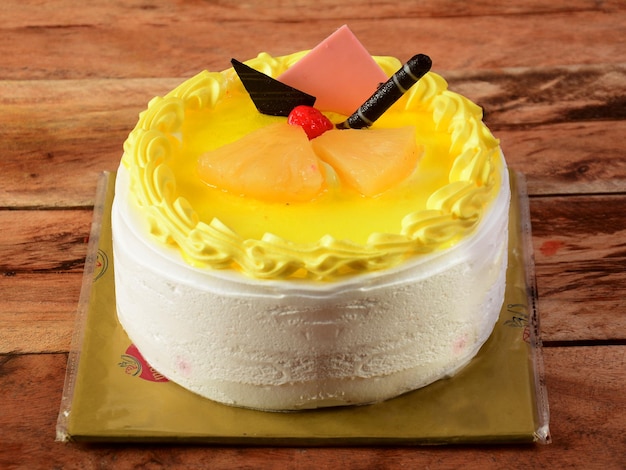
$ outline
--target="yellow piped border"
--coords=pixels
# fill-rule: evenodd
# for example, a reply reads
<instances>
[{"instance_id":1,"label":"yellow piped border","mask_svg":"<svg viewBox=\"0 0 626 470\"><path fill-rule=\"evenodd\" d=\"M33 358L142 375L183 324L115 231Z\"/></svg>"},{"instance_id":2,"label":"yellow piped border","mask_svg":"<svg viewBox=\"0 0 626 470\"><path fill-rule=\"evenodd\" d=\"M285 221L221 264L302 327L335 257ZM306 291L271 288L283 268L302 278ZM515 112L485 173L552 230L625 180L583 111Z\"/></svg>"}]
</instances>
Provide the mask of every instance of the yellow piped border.
<instances>
[{"instance_id":1,"label":"yellow piped border","mask_svg":"<svg viewBox=\"0 0 626 470\"><path fill-rule=\"evenodd\" d=\"M180 130L186 109L212 108L230 87L243 87L233 71L229 69L221 73L204 71L186 81L163 97L155 97L140 115L138 123L125 142L122 162L130 174L131 193L147 219L151 234L162 243L177 246L185 260L192 266L216 269L236 269L253 278L266 279L308 278L322 280L331 280L346 274L378 270L397 266L411 256L449 247L472 231L499 190L502 163L498 142L483 123L481 109L466 98L448 90L446 80L432 72L427 73L402 99L406 110L425 109L431 113L438 129L449 132L451 136L450 152L457 155L449 177L449 183L430 196L426 210L410 213L403 219L401 234L372 234L367 243L362 245L325 236L312 244L297 244L268 233L260 239L245 239L215 218L208 224L200 220L186 199L177 195L175 176L165 162L179 141L173 136ZM272 76L277 76L304 55L305 51L276 58L264 53L246 63ZM402 65L397 59L390 57L374 57L380 66L390 75Z\"/></svg>"}]
</instances>

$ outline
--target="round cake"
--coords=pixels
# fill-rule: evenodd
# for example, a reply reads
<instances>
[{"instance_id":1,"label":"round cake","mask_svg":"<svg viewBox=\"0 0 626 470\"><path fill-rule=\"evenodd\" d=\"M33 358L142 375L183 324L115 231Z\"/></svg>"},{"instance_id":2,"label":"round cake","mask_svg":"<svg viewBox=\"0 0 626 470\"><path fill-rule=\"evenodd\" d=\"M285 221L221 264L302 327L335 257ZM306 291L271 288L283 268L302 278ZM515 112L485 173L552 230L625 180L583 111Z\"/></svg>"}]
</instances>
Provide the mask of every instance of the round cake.
<instances>
[{"instance_id":1,"label":"round cake","mask_svg":"<svg viewBox=\"0 0 626 470\"><path fill-rule=\"evenodd\" d=\"M290 410L371 403L385 400L451 375L467 364L491 334L503 303L507 263L508 217L510 193L506 165L497 141L482 122L481 108L448 89L445 80L429 71L366 129L336 129L349 116L331 103L318 110L334 127L311 139L283 116L261 114L234 69L222 72L201 72L163 97L153 98L126 142L117 178L112 220L117 311L120 323L148 362L163 375L187 389L220 403L265 410ZM277 58L263 53L245 65L278 80L311 53L301 52ZM388 78L403 66L396 58L367 56Z\"/></svg>"}]
</instances>

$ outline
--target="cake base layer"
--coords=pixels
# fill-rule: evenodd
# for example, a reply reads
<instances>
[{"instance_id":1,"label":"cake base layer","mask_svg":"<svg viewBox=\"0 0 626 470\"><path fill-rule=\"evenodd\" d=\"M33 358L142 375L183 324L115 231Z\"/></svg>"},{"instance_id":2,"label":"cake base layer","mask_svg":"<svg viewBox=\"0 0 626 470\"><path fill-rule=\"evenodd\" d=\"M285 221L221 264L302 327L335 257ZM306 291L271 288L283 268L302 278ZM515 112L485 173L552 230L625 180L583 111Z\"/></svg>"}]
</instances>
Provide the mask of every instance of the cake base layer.
<instances>
[{"instance_id":1,"label":"cake base layer","mask_svg":"<svg viewBox=\"0 0 626 470\"><path fill-rule=\"evenodd\" d=\"M342 282L320 283L276 281L256 281L233 273L196 269L186 264L177 252L151 242L129 200L127 173L120 167L112 216L117 308L120 322L147 361L159 372L193 392L222 403L265 410L290 410L370 403L385 400L455 373L472 358L492 332L503 302L507 260L509 181L503 174L500 193L473 235L450 249L416 259L400 268L366 274Z\"/></svg>"}]
</instances>

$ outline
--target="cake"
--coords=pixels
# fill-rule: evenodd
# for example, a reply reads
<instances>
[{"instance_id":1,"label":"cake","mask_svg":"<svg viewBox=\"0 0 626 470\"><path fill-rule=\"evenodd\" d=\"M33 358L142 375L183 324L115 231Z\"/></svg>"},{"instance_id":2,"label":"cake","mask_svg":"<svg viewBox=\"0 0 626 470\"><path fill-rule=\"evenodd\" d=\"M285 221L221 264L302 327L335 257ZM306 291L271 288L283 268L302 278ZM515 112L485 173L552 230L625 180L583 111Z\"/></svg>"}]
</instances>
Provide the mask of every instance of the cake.
<instances>
[{"instance_id":1,"label":"cake","mask_svg":"<svg viewBox=\"0 0 626 470\"><path fill-rule=\"evenodd\" d=\"M340 65L365 67L368 84L357 98L362 104L381 82L403 68L395 57L369 56L344 26L315 49L277 57L262 53L244 65L306 94L322 96L318 110L333 126L310 140L284 116L260 113L235 69L199 73L164 96L152 99L127 139L117 176L112 218L116 299L119 321L145 359L166 378L199 395L224 404L263 410L292 410L377 403L453 375L469 363L492 332L503 303L507 264L509 187L506 164L498 143L483 122L481 108L449 89L444 79L432 71L425 74L372 124L363 129L337 129L347 119L349 106L340 90L350 88L349 76L308 93L305 71L322 68L332 79ZM350 49L349 60L338 62L329 44Z\"/></svg>"}]
</instances>

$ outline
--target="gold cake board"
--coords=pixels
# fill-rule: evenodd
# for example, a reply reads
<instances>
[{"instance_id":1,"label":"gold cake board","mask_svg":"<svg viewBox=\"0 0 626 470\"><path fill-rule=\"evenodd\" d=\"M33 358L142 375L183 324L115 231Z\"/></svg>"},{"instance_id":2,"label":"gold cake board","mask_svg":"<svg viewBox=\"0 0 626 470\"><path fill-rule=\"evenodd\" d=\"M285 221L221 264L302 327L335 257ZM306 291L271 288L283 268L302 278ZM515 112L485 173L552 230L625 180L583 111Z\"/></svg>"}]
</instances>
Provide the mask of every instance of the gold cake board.
<instances>
[{"instance_id":1,"label":"gold cake board","mask_svg":"<svg viewBox=\"0 0 626 470\"><path fill-rule=\"evenodd\" d=\"M99 186L83 284L57 428L57 441L174 442L265 445L419 445L424 444L549 442L547 398L543 384L541 348L535 299L534 276L527 198L522 175L513 175L510 226L509 263L505 301L493 334L469 365L452 378L438 381L426 387L378 404L281 413L256 411L223 405L201 397L165 379L146 365L116 319L110 220L115 176L106 172Z\"/></svg>"}]
</instances>

